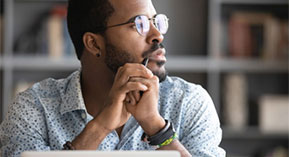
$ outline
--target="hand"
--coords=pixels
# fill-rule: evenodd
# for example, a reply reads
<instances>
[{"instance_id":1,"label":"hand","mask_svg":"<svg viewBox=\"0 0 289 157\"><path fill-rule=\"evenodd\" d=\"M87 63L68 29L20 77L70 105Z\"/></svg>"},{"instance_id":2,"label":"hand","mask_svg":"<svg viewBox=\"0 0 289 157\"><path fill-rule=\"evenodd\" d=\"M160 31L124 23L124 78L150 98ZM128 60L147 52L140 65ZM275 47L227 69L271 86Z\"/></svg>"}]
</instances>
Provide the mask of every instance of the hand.
<instances>
[{"instance_id":1,"label":"hand","mask_svg":"<svg viewBox=\"0 0 289 157\"><path fill-rule=\"evenodd\" d=\"M127 110L127 111L131 113L141 126L148 135L152 135L156 133L161 129L164 127L165 123L164 119L160 116L158 109L159 87L159 80L157 76L154 76L150 78L146 78L134 77L129 80L131 82L139 82L147 86L148 90L144 91L141 97L140 93L135 91L128 94L129 97L135 97L133 98L131 103L126 104Z\"/></svg>"},{"instance_id":2,"label":"hand","mask_svg":"<svg viewBox=\"0 0 289 157\"><path fill-rule=\"evenodd\" d=\"M72 141L72 145L77 149L82 150L93 150L97 149L99 145L102 141L107 135L107 134L116 129L122 126L126 123L129 118L131 114L127 111L125 99L127 94L133 91L147 91L148 87L140 82L135 82L129 81L131 77L145 78L149 78L153 77L152 72L140 64L127 64L119 68L115 78L114 82L110 91L106 102L102 110L97 114L93 120L88 123L83 131Z\"/></svg>"},{"instance_id":3,"label":"hand","mask_svg":"<svg viewBox=\"0 0 289 157\"><path fill-rule=\"evenodd\" d=\"M130 116L130 112L128 112L126 107L125 104L127 104L127 94L133 91L145 91L149 88L146 85L141 82L133 81L129 81L131 77L132 78L149 78L153 77L153 75L151 71L142 65L140 64L128 63L121 67L119 68L117 73L113 84L108 96L107 103L106 101L105 106L101 112L96 116L95 121L96 121L106 130L110 131L115 130L115 129L120 127L126 123Z\"/></svg>"}]
</instances>

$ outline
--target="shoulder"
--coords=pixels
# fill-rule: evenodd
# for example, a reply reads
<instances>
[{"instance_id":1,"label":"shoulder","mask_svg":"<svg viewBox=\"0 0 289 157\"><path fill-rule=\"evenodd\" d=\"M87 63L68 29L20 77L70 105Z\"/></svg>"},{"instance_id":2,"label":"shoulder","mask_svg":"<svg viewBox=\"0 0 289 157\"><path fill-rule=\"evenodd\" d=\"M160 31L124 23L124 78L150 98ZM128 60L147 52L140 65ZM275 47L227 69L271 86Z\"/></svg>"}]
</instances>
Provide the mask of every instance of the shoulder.
<instances>
[{"instance_id":1,"label":"shoulder","mask_svg":"<svg viewBox=\"0 0 289 157\"><path fill-rule=\"evenodd\" d=\"M200 116L205 112L209 111L210 112L215 112L215 107L213 102L207 91L200 85L188 82L178 77L168 77L162 84L161 82L160 91L160 95L159 99L160 107L160 112L166 117L173 117L171 116L182 118L180 117L187 118L188 118L187 115L191 115L188 117L196 117Z\"/></svg>"},{"instance_id":2,"label":"shoulder","mask_svg":"<svg viewBox=\"0 0 289 157\"><path fill-rule=\"evenodd\" d=\"M214 106L212 101L209 95L205 89L202 86L192 83L186 81L181 78L177 77L168 77L165 81L160 84L160 93L159 98L160 108L160 112L163 113L168 116L172 114L183 115L188 112L192 112L191 115L194 115L201 111L202 109L207 108L208 105L213 106Z\"/></svg>"},{"instance_id":3,"label":"shoulder","mask_svg":"<svg viewBox=\"0 0 289 157\"><path fill-rule=\"evenodd\" d=\"M57 109L61 103L63 94L65 91L70 81L73 74L64 79L60 79L48 78L42 81L36 83L26 90L17 94L13 104L14 105L24 106L23 105L34 107L40 107L46 109Z\"/></svg>"},{"instance_id":4,"label":"shoulder","mask_svg":"<svg viewBox=\"0 0 289 157\"><path fill-rule=\"evenodd\" d=\"M61 91L61 89L63 89L68 80L66 79L60 79L58 80L53 78L49 78L42 81L35 83L31 88L24 92L32 93L30 94L34 93L34 97L35 96L39 98L54 98L59 96Z\"/></svg>"},{"instance_id":5,"label":"shoulder","mask_svg":"<svg viewBox=\"0 0 289 157\"><path fill-rule=\"evenodd\" d=\"M160 89L161 93L164 93L164 95L169 95L175 98L176 97L180 97L187 100L188 101L194 99L206 98L210 97L205 89L200 85L189 82L181 78L177 77L167 77L167 78L162 84L161 82Z\"/></svg>"}]
</instances>

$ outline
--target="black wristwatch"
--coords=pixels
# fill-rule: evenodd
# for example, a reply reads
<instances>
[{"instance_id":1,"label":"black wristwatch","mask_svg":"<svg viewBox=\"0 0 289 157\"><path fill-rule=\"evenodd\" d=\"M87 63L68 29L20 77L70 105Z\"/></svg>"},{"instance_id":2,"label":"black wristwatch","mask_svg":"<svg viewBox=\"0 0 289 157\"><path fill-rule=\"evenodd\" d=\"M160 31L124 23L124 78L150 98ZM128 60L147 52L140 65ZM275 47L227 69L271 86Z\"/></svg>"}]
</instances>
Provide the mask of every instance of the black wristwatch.
<instances>
[{"instance_id":1,"label":"black wristwatch","mask_svg":"<svg viewBox=\"0 0 289 157\"><path fill-rule=\"evenodd\" d=\"M159 132L152 136L148 136L147 134L143 133L142 138L141 136L142 141L148 142L149 145L153 146L158 148L169 144L174 141L177 137L177 135L174 128L172 123L168 120L165 120L166 124L164 128L159 131Z\"/></svg>"}]
</instances>

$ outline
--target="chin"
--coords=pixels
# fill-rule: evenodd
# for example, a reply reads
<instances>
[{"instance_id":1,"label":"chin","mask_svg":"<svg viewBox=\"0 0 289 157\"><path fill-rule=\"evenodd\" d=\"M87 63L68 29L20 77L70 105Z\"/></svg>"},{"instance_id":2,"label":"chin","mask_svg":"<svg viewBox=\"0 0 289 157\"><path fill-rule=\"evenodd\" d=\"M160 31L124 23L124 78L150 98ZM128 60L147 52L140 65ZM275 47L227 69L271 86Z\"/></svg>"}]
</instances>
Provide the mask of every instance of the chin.
<instances>
[{"instance_id":1,"label":"chin","mask_svg":"<svg viewBox=\"0 0 289 157\"><path fill-rule=\"evenodd\" d=\"M163 67L157 70L152 70L153 74L157 76L159 78L159 82L163 82L166 78L168 74L168 73L164 67L165 66L161 66Z\"/></svg>"}]
</instances>

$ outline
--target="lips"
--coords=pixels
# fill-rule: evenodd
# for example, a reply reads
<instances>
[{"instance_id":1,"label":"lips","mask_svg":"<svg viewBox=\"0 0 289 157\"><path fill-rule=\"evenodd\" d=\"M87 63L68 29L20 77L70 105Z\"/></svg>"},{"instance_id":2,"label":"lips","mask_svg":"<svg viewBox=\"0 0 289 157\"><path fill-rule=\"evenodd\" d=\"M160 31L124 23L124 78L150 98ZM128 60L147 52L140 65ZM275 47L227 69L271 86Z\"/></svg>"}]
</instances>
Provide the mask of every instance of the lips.
<instances>
[{"instance_id":1,"label":"lips","mask_svg":"<svg viewBox=\"0 0 289 157\"><path fill-rule=\"evenodd\" d=\"M158 62L163 61L161 62L166 62L166 60L165 53L166 53L164 48L159 48L159 49L153 52L149 57L149 61L154 61Z\"/></svg>"}]
</instances>

